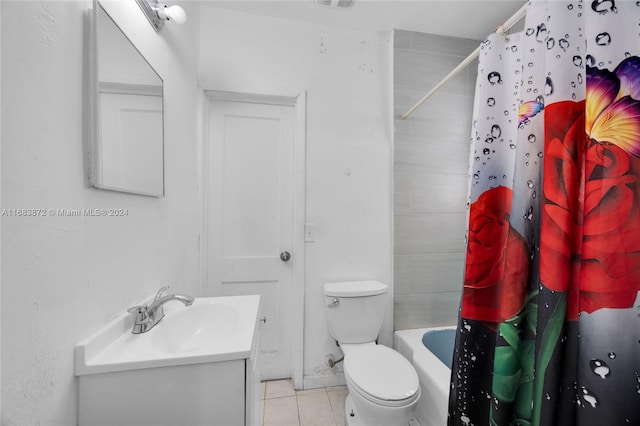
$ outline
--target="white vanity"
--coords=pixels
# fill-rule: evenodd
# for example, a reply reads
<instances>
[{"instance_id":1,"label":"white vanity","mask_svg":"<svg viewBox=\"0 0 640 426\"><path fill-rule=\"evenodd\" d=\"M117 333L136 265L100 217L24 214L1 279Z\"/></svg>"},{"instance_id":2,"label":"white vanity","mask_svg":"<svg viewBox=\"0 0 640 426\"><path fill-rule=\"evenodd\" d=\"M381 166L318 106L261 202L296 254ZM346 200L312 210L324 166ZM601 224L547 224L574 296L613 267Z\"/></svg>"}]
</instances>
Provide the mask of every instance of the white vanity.
<instances>
[{"instance_id":1,"label":"white vanity","mask_svg":"<svg viewBox=\"0 0 640 426\"><path fill-rule=\"evenodd\" d=\"M259 335L259 295L222 297L197 298L191 306L186 307L179 303L167 303L164 308L165 316L154 328L142 334L132 334L133 316L125 312L75 347L75 371L79 381L79 425L218 425L222 426L259 424L259 384L260 376L257 366Z\"/></svg>"}]
</instances>

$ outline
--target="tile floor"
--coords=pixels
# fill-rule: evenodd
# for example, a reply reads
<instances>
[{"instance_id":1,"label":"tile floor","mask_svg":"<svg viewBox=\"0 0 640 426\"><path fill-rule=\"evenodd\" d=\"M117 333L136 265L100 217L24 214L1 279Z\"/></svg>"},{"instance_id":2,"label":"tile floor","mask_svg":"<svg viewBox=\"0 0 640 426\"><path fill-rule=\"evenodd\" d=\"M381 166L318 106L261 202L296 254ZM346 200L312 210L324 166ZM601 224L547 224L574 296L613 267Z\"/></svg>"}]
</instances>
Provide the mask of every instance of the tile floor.
<instances>
[{"instance_id":1,"label":"tile floor","mask_svg":"<svg viewBox=\"0 0 640 426\"><path fill-rule=\"evenodd\" d=\"M290 380L263 381L261 392L262 397L261 404L262 426L344 426L344 402L348 392L346 386L340 386L296 391Z\"/></svg>"}]
</instances>

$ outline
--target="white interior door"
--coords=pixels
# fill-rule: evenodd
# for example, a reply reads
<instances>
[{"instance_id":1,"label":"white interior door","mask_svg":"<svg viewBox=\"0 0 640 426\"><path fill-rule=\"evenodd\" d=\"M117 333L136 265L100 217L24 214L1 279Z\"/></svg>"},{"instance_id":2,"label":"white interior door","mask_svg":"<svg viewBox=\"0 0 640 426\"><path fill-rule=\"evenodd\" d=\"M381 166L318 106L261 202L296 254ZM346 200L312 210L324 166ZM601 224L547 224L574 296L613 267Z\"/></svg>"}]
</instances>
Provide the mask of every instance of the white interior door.
<instances>
[{"instance_id":1,"label":"white interior door","mask_svg":"<svg viewBox=\"0 0 640 426\"><path fill-rule=\"evenodd\" d=\"M293 251L294 225L294 152L295 112L293 106L213 100L210 104L209 114L208 233L208 254L207 293L213 295L261 294L262 314L266 319L261 329L260 352L260 369L263 380L292 377L292 365L293 301L292 292L294 264L299 260Z\"/></svg>"}]
</instances>

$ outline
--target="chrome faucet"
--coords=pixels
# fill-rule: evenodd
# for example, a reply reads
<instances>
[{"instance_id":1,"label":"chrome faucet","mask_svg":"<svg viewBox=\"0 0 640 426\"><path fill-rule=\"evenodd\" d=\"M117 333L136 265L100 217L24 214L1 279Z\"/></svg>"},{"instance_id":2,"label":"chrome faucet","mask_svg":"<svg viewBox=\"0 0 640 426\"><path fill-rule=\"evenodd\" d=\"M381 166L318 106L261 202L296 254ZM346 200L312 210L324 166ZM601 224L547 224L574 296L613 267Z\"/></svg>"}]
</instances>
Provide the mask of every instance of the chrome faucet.
<instances>
[{"instance_id":1,"label":"chrome faucet","mask_svg":"<svg viewBox=\"0 0 640 426\"><path fill-rule=\"evenodd\" d=\"M195 299L191 296L175 294L162 296L163 294L169 287L161 287L155 295L153 302L149 305L141 305L132 307L128 309L128 313L134 313L135 315L134 323L132 333L135 334L145 333L155 326L164 316L163 305L172 300L176 300L181 302L186 306L191 306Z\"/></svg>"}]
</instances>

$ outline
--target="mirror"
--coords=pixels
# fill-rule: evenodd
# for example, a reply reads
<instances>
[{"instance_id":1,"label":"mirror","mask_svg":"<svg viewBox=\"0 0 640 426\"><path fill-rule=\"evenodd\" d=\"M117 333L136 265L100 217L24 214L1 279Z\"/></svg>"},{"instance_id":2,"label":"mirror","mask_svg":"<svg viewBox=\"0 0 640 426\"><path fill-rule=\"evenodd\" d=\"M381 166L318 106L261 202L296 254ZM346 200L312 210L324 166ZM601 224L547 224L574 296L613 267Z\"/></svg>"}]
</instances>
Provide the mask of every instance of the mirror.
<instances>
[{"instance_id":1,"label":"mirror","mask_svg":"<svg viewBox=\"0 0 640 426\"><path fill-rule=\"evenodd\" d=\"M93 102L92 144L89 154L91 165L91 182L96 188L157 197L164 196L163 102L163 81L109 15L98 1L94 1L93 56L92 88Z\"/></svg>"}]
</instances>

